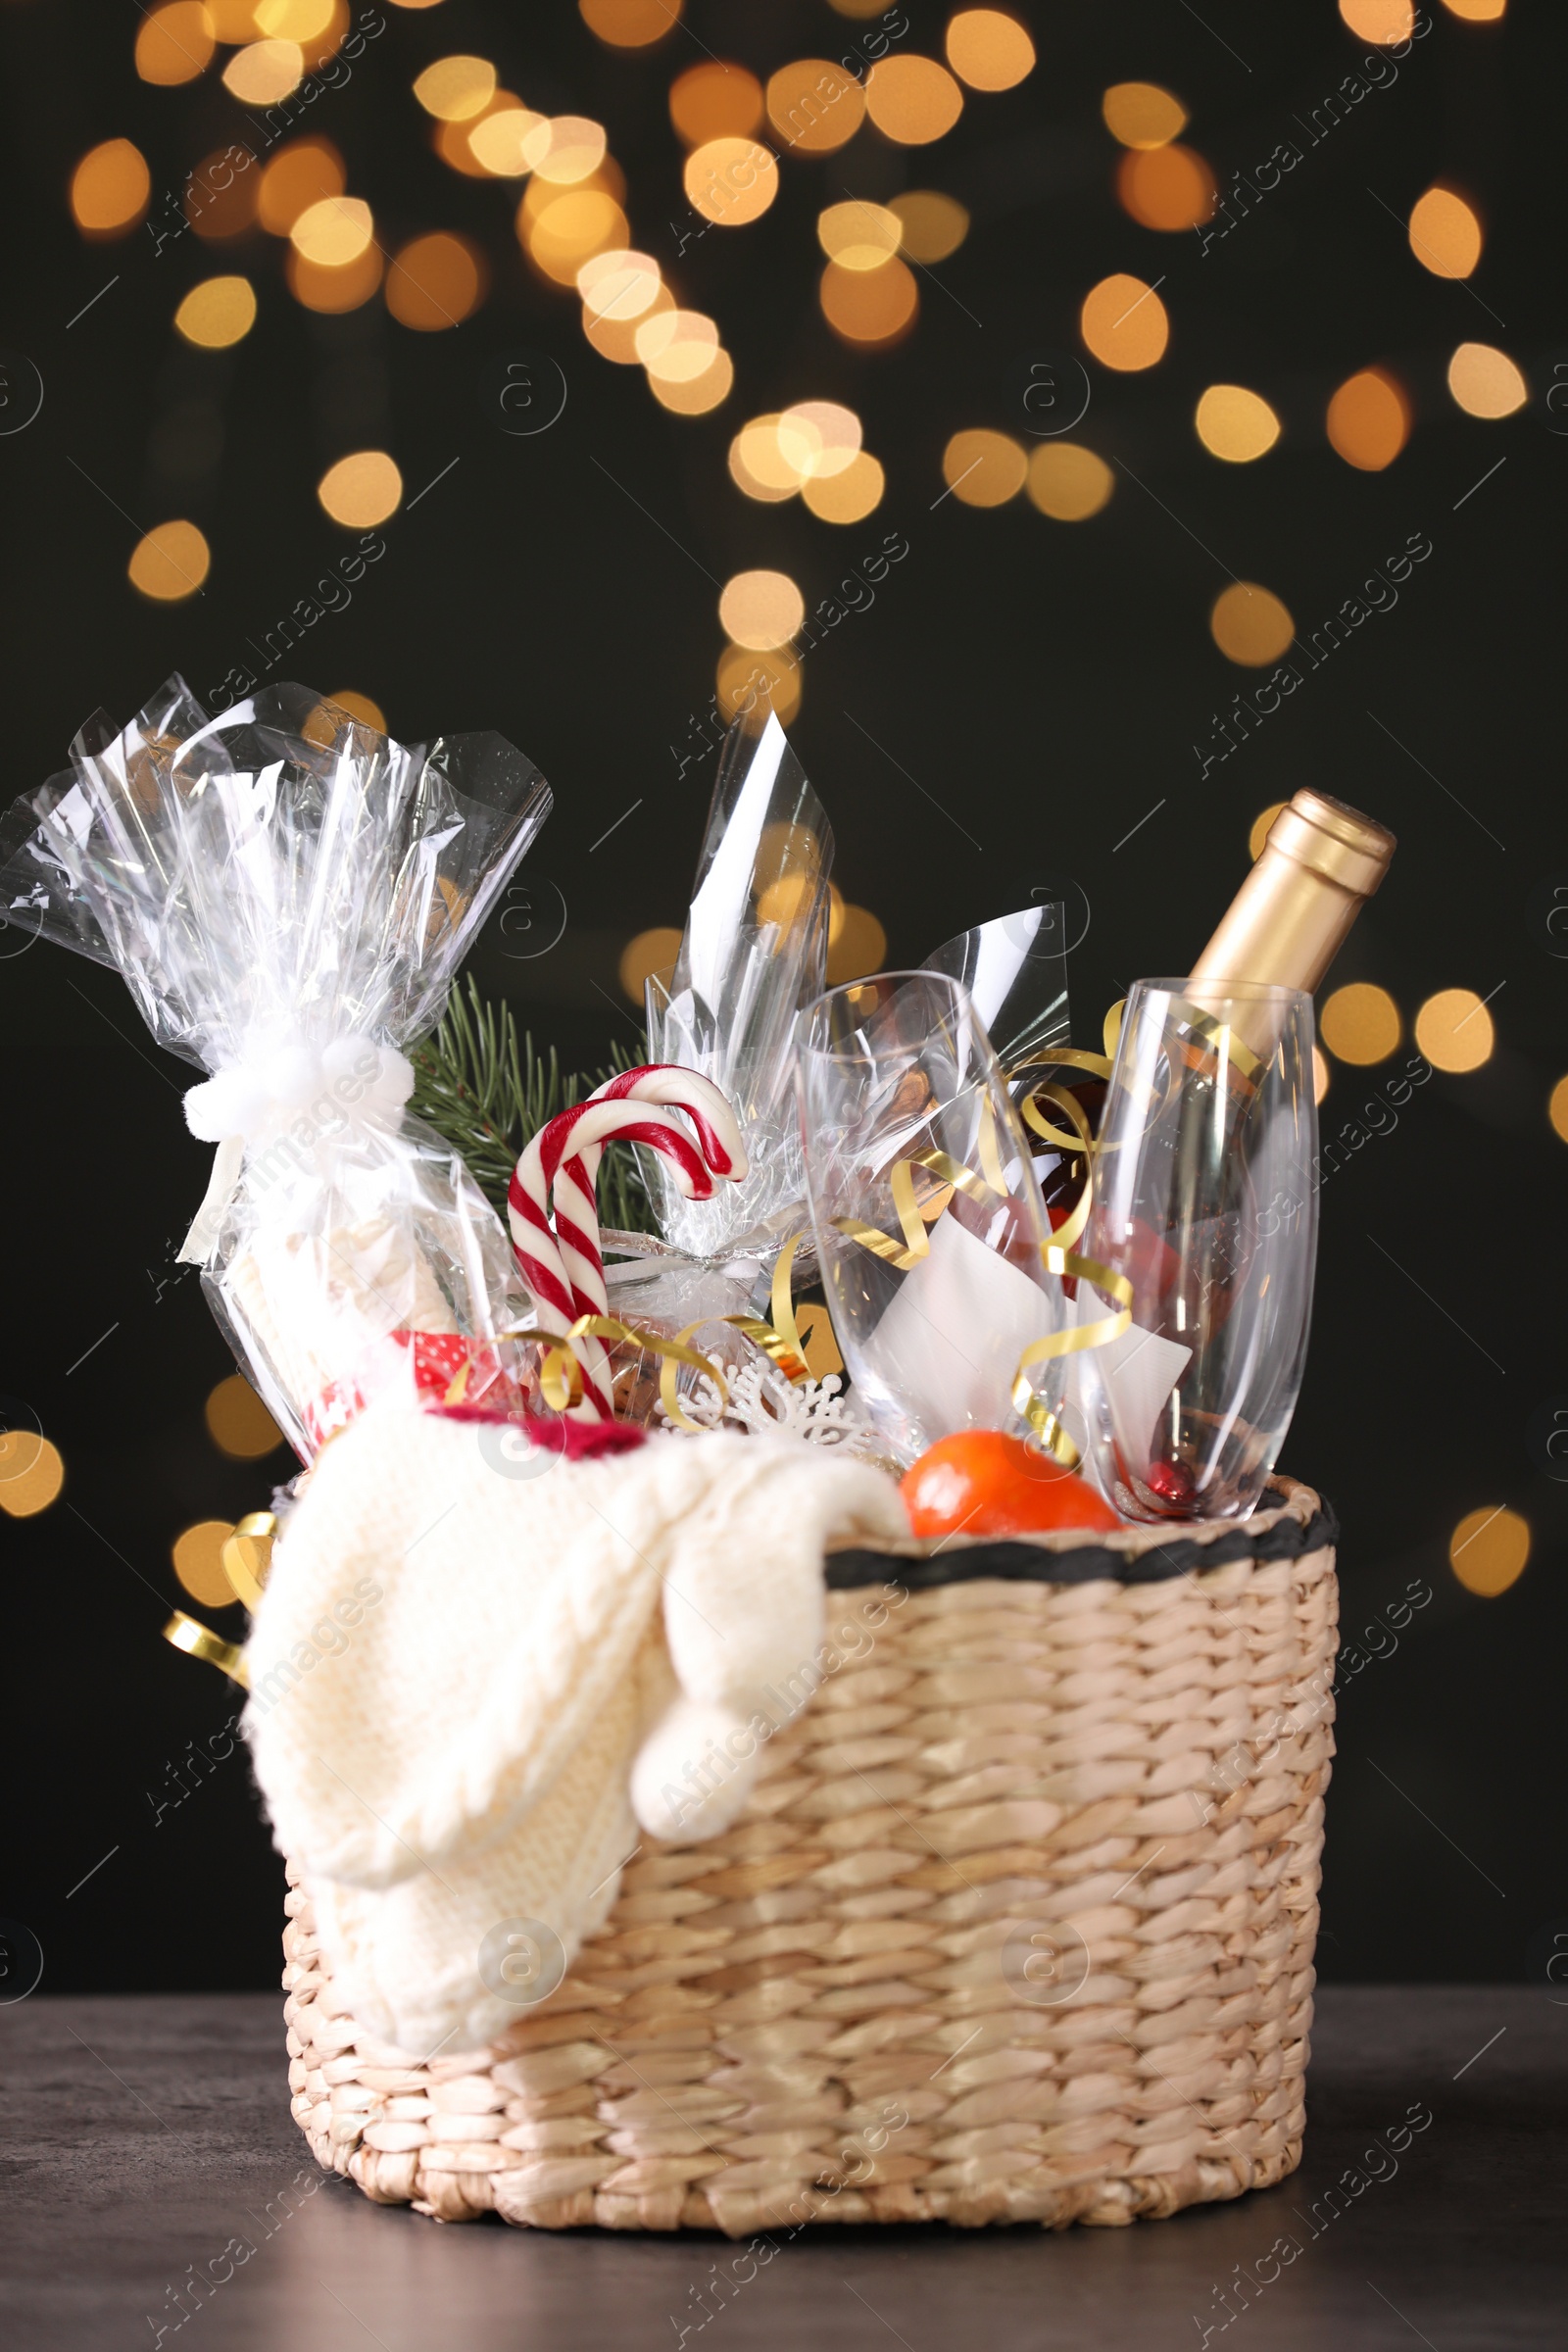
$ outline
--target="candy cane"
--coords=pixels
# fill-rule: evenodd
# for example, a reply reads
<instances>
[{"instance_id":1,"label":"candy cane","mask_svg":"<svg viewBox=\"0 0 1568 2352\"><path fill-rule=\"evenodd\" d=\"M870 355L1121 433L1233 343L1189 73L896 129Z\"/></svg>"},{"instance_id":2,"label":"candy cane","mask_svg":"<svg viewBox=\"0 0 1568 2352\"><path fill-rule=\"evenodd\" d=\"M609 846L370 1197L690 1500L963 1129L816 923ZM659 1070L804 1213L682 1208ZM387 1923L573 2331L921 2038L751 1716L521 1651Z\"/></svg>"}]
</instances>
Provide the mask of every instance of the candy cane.
<instances>
[{"instance_id":1,"label":"candy cane","mask_svg":"<svg viewBox=\"0 0 1568 2352\"><path fill-rule=\"evenodd\" d=\"M520 1156L509 1189L509 1218L515 1253L545 1329L564 1337L576 1316L608 1312L594 1186L604 1143L613 1138L647 1145L671 1160L679 1188L690 1199L711 1198L714 1174L735 1178L745 1173L746 1161L733 1112L717 1089L696 1074L670 1065L650 1065L618 1075L583 1103L548 1123ZM608 1358L598 1339L583 1335L571 1344L583 1374L584 1396L571 1417L588 1421L612 1417ZM643 1103L682 1109L698 1132L702 1152L675 1119L646 1112ZM554 1229L548 1212L552 1185L557 1193Z\"/></svg>"}]
</instances>

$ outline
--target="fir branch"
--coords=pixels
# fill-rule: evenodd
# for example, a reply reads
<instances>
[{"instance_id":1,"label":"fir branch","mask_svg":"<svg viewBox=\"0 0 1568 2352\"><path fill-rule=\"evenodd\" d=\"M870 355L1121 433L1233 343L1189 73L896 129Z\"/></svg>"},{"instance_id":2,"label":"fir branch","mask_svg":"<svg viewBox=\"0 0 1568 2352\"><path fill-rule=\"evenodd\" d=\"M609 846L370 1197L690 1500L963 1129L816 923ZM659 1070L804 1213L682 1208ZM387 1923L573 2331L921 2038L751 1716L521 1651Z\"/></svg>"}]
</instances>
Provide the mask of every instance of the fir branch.
<instances>
[{"instance_id":1,"label":"fir branch","mask_svg":"<svg viewBox=\"0 0 1568 2352\"><path fill-rule=\"evenodd\" d=\"M528 1033L519 1036L514 1015L506 1004L485 1002L471 973L466 976L466 997L455 990L438 1029L411 1053L416 1081L410 1107L461 1154L481 1190L504 1218L508 1187L514 1163L527 1143L553 1117L633 1061L617 1042L612 1048L611 1064L592 1075L563 1072L554 1047L542 1057ZM597 1180L601 1221L606 1228L640 1232L654 1229L648 1198L630 1146L611 1143L606 1149Z\"/></svg>"}]
</instances>

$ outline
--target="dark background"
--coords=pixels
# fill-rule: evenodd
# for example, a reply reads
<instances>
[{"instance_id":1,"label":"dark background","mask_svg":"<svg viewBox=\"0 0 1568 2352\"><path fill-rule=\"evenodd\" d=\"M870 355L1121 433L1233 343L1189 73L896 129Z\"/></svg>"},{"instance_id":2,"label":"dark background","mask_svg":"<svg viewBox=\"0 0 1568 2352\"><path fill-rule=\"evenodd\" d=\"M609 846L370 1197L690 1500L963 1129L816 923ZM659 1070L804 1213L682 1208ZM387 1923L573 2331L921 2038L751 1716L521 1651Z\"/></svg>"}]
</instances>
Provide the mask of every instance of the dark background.
<instances>
[{"instance_id":1,"label":"dark background","mask_svg":"<svg viewBox=\"0 0 1568 2352\"><path fill-rule=\"evenodd\" d=\"M412 334L375 300L342 319L306 314L287 295L278 241L84 244L66 202L74 163L97 139L131 136L151 162L155 204L245 123L217 77L158 90L134 77L135 9L98 0L8 0L0 8L7 349L31 357L46 385L37 421L0 443L6 673L3 797L39 784L95 704L124 719L175 666L203 693L351 545L314 496L326 464L367 442L394 452L411 495L459 458L437 490L384 526L388 554L301 649L305 683L373 695L399 737L498 727L552 778L558 807L525 875L564 894L567 929L548 956L492 924L473 968L567 1058L592 1062L632 1026L615 963L634 932L682 920L712 770L675 758L712 692L718 581L755 564L788 569L812 603L892 529L910 544L875 601L809 655L795 738L837 830L839 884L885 923L894 965L1053 885L1076 884L1093 916L1070 968L1079 1044L1133 976L1184 970L1244 875L1252 817L1302 783L1322 785L1393 825L1399 856L1332 978L1377 980L1406 1016L1442 986L1492 992L1497 1049L1480 1072L1433 1080L1325 1185L1315 1346L1284 1462L1339 1507L1348 1633L1424 1579L1434 1599L1343 1694L1319 1965L1337 1979L1519 1978L1533 1936L1568 1911L1564 1859L1564 1493L1530 1450L1530 1418L1568 1387L1562 1329L1564 1151L1544 1106L1568 1060L1568 964L1550 955L1542 888L1568 865L1555 727L1562 623L1555 540L1568 447L1546 403L1563 339L1556 84L1521 0L1498 26L1466 25L1437 4L1395 87L1372 93L1235 234L1213 248L1140 228L1118 207L1101 92L1131 77L1175 89L1218 179L1253 168L1366 54L1327 0L1025 6L1041 63L1018 90L980 96L936 147L893 149L867 125L838 156L789 159L770 214L675 256L684 206L666 85L708 48L766 74L797 55L843 55L860 28L823 6L702 0L655 50L607 53L565 1L382 10L387 28L317 113L390 246L438 226L472 235L491 258L489 300L455 333ZM290 1464L226 1462L205 1433L203 1399L230 1365L193 1278L172 1262L209 1171L175 1100L192 1075L150 1046L115 974L0 932L6 1111L6 1386L64 1452L64 1496L38 1518L3 1520L10 1806L0 1909L42 1938L46 1988L263 1985L275 1980L281 1879L240 1752L155 1823L171 1764L220 1729L239 1694L161 1642L179 1529L259 1506ZM718 317L738 383L711 417L674 417L582 340L574 299L533 277L511 228L518 185L462 180L435 158L409 84L432 57L477 50L531 106L602 120L628 177L631 226L686 301ZM1122 467L1110 507L1083 526L940 500L944 444L961 426L1023 427L1006 380L1018 360L1074 354L1083 293L1114 269L1159 278L1173 336L1159 368L1123 377L1089 363L1093 402L1077 436ZM906 185L949 189L974 220L898 349L859 355L835 341L816 306L819 207ZM1228 573L1265 582L1310 630L1415 532L1435 550L1400 594L1206 781L1193 748L1236 691L1258 683L1214 649L1206 615ZM745 417L810 396L848 400L889 473L882 508L847 530L738 494L724 453ZM1328 447L1322 411L1345 375L1378 362L1398 372L1417 411L1410 445L1386 473L1353 471ZM1440 174L1479 201L1489 244L1470 289L1416 266L1399 223ZM124 575L137 531L173 514L197 520L214 549L205 594L173 608L143 603ZM1446 1560L1458 1517L1501 1504L1529 1519L1535 1547L1522 1579L1494 1600L1463 1591ZM1216 464L1190 425L1199 392L1227 379L1256 387L1284 417L1284 443L1258 465ZM553 431L510 438L481 400L487 364L531 349L557 358L570 394ZM1532 401L1504 423L1462 416L1443 385L1448 353L1468 337L1500 343L1527 370ZM188 351L170 322L189 284L236 268L258 286L259 325L226 355ZM1391 1075L1336 1066L1323 1116L1332 1137ZM945 13L913 3L906 47L940 56ZM221 420L221 452L192 453L188 402Z\"/></svg>"}]
</instances>

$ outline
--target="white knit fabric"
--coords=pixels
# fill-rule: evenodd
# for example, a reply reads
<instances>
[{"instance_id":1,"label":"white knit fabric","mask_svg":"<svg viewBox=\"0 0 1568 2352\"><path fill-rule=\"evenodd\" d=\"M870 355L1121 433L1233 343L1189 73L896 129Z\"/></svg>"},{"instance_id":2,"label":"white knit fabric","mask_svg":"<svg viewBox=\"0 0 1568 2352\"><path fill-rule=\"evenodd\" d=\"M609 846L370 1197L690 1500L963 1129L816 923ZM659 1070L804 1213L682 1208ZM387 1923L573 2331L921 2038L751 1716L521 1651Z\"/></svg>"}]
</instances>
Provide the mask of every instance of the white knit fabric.
<instances>
[{"instance_id":1,"label":"white knit fabric","mask_svg":"<svg viewBox=\"0 0 1568 2352\"><path fill-rule=\"evenodd\" d=\"M303 1869L335 1977L356 2016L401 2051L479 2047L527 2012L480 1975L480 1945L503 1922L538 1921L559 1939L565 1962L608 1914L640 1829L687 1838L714 1834L735 1816L756 1774L755 1758L688 1779L710 1742L762 1713L775 1726L802 1700L823 1631L822 1549L828 1538L906 1534L898 1491L883 1473L799 1443L718 1433L578 1462L529 1455L510 1433L384 1401L372 1405L324 1450L277 1546L248 1650L253 1695L245 1723L279 1846Z\"/></svg>"}]
</instances>

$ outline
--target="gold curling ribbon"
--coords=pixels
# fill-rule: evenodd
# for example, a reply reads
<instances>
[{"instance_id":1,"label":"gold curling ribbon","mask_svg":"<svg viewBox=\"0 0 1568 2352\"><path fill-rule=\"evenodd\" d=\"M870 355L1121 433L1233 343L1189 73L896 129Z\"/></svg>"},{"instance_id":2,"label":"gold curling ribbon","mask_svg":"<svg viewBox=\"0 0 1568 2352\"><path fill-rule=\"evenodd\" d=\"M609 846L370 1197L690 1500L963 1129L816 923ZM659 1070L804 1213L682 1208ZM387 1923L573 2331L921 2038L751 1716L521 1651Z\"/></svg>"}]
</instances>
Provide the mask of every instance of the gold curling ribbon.
<instances>
[{"instance_id":1,"label":"gold curling ribbon","mask_svg":"<svg viewBox=\"0 0 1568 2352\"><path fill-rule=\"evenodd\" d=\"M1173 996L1169 1001L1170 1015L1181 1026L1189 1030L1219 1056L1227 1057L1241 1074L1250 1081L1255 1081L1264 1064L1245 1044L1235 1030L1183 998Z\"/></svg>"},{"instance_id":2,"label":"gold curling ribbon","mask_svg":"<svg viewBox=\"0 0 1568 2352\"><path fill-rule=\"evenodd\" d=\"M722 1318L760 1348L790 1382L798 1384L810 1377L793 1307L792 1291L792 1267L804 1234L800 1232L791 1239L775 1263L771 1285L769 1319L736 1313ZM668 1408L673 1396L674 1370L667 1367L670 1394L666 1395L662 1373L661 1393ZM684 1341L701 1323L691 1325L681 1337Z\"/></svg>"},{"instance_id":3,"label":"gold curling ribbon","mask_svg":"<svg viewBox=\"0 0 1568 2352\"><path fill-rule=\"evenodd\" d=\"M928 1254L930 1247L924 1214L914 1196L912 1169L916 1164L938 1175L946 1187L960 1190L980 1203L1007 1196L997 1194L983 1178L940 1150L930 1149L894 1163L890 1186L904 1237L903 1246L878 1228L848 1218L833 1218L833 1227L902 1271L908 1271ZM933 1210L932 1221L946 1207L946 1199L934 1202L934 1195L924 1206Z\"/></svg>"},{"instance_id":4,"label":"gold curling ribbon","mask_svg":"<svg viewBox=\"0 0 1568 2352\"><path fill-rule=\"evenodd\" d=\"M443 1395L444 1404L462 1403L475 1356L484 1348L498 1347L511 1339L543 1342L540 1368L540 1392L545 1403L560 1414L580 1400L583 1391L581 1368L571 1350L570 1342L588 1336L633 1345L666 1359L661 1379L661 1394L678 1426L695 1433L703 1426L687 1418L674 1394L674 1365L688 1363L713 1380L725 1404L728 1400L728 1387L717 1367L709 1358L685 1345L686 1333L674 1342L608 1315L586 1314L575 1319L564 1335L554 1335L532 1325L515 1327L496 1335L493 1340L478 1341Z\"/></svg>"},{"instance_id":5,"label":"gold curling ribbon","mask_svg":"<svg viewBox=\"0 0 1568 2352\"><path fill-rule=\"evenodd\" d=\"M239 1599L253 1614L259 1606L270 1571L272 1546L277 1531L276 1517L270 1510L244 1515L221 1546L220 1560L224 1575Z\"/></svg>"},{"instance_id":6,"label":"gold curling ribbon","mask_svg":"<svg viewBox=\"0 0 1568 2352\"><path fill-rule=\"evenodd\" d=\"M199 1622L177 1609L162 1630L164 1639L178 1649L215 1666L247 1690L250 1687L243 1649L221 1639Z\"/></svg>"}]
</instances>

